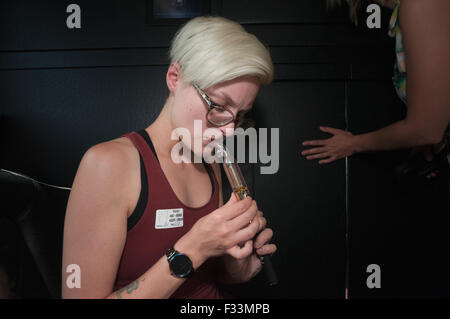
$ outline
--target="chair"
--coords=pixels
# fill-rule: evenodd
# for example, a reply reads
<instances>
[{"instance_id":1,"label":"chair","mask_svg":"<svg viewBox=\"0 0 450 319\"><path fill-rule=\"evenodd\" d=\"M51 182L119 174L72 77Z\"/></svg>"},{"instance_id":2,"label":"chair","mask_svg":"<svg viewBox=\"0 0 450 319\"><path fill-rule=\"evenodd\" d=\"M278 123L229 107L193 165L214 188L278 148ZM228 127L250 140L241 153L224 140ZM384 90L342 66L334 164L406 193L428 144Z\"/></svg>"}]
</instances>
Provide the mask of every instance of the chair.
<instances>
[{"instance_id":1,"label":"chair","mask_svg":"<svg viewBox=\"0 0 450 319\"><path fill-rule=\"evenodd\" d=\"M18 281L19 285L17 293L19 298L24 297L21 292L27 291L27 285L33 285L35 281L42 281L48 291L48 295L38 296L44 298L61 298L61 277L63 233L65 212L70 190L50 185L36 181L26 176L0 169L0 193L2 198L0 204L0 216L12 220L19 230L24 243L37 269L37 274L41 277L34 280L24 280L32 266L23 260L16 262L20 268Z\"/></svg>"}]
</instances>

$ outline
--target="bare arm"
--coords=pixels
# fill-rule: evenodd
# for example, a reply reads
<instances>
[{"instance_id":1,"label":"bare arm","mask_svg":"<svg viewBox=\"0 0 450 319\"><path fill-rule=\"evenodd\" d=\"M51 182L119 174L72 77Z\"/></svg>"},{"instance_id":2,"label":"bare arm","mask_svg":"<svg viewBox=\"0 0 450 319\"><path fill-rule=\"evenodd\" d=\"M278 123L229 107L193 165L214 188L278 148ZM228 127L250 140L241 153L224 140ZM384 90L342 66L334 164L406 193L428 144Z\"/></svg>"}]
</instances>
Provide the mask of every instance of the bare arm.
<instances>
[{"instance_id":1,"label":"bare arm","mask_svg":"<svg viewBox=\"0 0 450 319\"><path fill-rule=\"evenodd\" d=\"M182 284L185 279L174 278L170 273L167 261L164 256L145 273L130 285L118 291L113 291L114 284L127 233L127 221L128 201L125 190L130 186L130 172L128 168L129 157L120 150L120 146L113 142L107 142L95 146L86 152L80 164L69 198L64 229L62 294L62 298L167 298ZM80 266L81 274L81 288L69 288L66 284L67 276L66 267L71 264L76 264ZM174 247L189 255L193 261L194 267L198 267L200 262L193 251L185 247L185 243L179 241Z\"/></svg>"},{"instance_id":2,"label":"bare arm","mask_svg":"<svg viewBox=\"0 0 450 319\"><path fill-rule=\"evenodd\" d=\"M308 160L319 159L319 164L326 164L345 157L362 152L380 151L407 148L438 143L440 142L450 119L450 2L446 0L403 0L401 4L399 15L402 31L405 53L407 76L406 87L408 102L408 110L406 118L376 131L358 135L354 135L347 131L329 127L320 127L321 131L335 135L327 139L304 141L301 145L314 147L300 152Z\"/></svg>"},{"instance_id":3,"label":"bare arm","mask_svg":"<svg viewBox=\"0 0 450 319\"><path fill-rule=\"evenodd\" d=\"M117 291L113 291L119 263L126 239L127 212L131 210L126 190L132 187L132 168L130 156L114 142L107 142L95 146L86 153L82 160L76 176L69 199L66 216L64 232L62 294L63 298L168 298L186 280L172 276L165 256L163 256L142 275L129 285ZM258 222L248 225L248 221L254 219L257 214L257 205L249 198L239 202L233 196L226 204L198 220L187 233L175 243L174 248L185 254L191 259L194 269L198 269L207 259L227 253L238 258L246 251L237 247L238 243L247 241L254 237L258 230ZM69 274L64 271L69 264L77 264L81 271L81 288L69 288L66 284Z\"/></svg>"},{"instance_id":4,"label":"bare arm","mask_svg":"<svg viewBox=\"0 0 450 319\"><path fill-rule=\"evenodd\" d=\"M417 146L437 143L441 140L450 119L450 2L446 0L431 0L427 1L415 0L407 0L401 2L399 14L406 59L408 111L405 119L373 132L355 136L357 152L387 150Z\"/></svg>"}]
</instances>

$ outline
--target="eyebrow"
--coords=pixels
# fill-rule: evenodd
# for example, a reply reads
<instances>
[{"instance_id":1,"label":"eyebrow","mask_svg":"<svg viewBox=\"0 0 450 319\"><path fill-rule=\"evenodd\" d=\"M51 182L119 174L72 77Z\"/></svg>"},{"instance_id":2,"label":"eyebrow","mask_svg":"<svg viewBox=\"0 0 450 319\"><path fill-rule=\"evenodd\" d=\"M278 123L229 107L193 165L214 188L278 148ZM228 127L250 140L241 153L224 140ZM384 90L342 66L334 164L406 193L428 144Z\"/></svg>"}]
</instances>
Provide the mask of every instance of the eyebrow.
<instances>
[{"instance_id":1,"label":"eyebrow","mask_svg":"<svg viewBox=\"0 0 450 319\"><path fill-rule=\"evenodd\" d=\"M214 93L213 96L220 97L220 98L224 98L234 106L238 105L237 104L227 93L220 91L216 91L221 94L218 94Z\"/></svg>"},{"instance_id":2,"label":"eyebrow","mask_svg":"<svg viewBox=\"0 0 450 319\"><path fill-rule=\"evenodd\" d=\"M221 94L219 94L213 93L212 95L220 98L224 98L234 106L237 106L237 104L226 92L218 91L217 92ZM242 111L246 112L250 111L249 109L245 108Z\"/></svg>"}]
</instances>

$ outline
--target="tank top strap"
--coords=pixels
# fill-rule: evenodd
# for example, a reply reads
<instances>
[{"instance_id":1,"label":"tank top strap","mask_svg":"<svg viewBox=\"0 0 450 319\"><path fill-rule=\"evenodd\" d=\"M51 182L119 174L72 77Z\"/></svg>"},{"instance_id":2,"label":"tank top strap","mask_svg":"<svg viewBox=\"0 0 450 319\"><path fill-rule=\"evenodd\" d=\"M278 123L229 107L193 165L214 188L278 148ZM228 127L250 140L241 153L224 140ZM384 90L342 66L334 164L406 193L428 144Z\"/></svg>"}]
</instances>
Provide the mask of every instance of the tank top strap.
<instances>
[{"instance_id":1,"label":"tank top strap","mask_svg":"<svg viewBox=\"0 0 450 319\"><path fill-rule=\"evenodd\" d=\"M146 146L148 146L152 152L154 158L159 164L159 160L157 156L155 148L149 135L145 129L140 130L135 132L136 133L145 140L146 144ZM211 165L205 162L203 158L202 157L202 162L204 165L210 179L210 180L212 187L212 193L213 195L216 188L218 189L218 182L217 180L214 172Z\"/></svg>"},{"instance_id":2,"label":"tank top strap","mask_svg":"<svg viewBox=\"0 0 450 319\"><path fill-rule=\"evenodd\" d=\"M144 161L144 163L146 163L151 159L156 160L156 159L152 150L147 143L143 137L137 132L133 131L122 135L122 137L127 137L132 141L134 145L138 150ZM148 172L148 167L146 167L146 171Z\"/></svg>"},{"instance_id":3,"label":"tank top strap","mask_svg":"<svg viewBox=\"0 0 450 319\"><path fill-rule=\"evenodd\" d=\"M127 137L131 140L137 149L142 157L148 177L152 174L150 172L152 167L158 167L157 171L153 171L153 175L156 175L157 180L162 180L167 183L167 185L170 189L173 193L173 191L164 174L162 170L153 144L150 137L144 128L142 130L130 132L121 136ZM203 163L207 172L212 186L211 199L214 202L218 194L219 189L219 184L211 164L206 163L202 158ZM152 181L148 180L149 186L150 189L151 182Z\"/></svg>"}]
</instances>

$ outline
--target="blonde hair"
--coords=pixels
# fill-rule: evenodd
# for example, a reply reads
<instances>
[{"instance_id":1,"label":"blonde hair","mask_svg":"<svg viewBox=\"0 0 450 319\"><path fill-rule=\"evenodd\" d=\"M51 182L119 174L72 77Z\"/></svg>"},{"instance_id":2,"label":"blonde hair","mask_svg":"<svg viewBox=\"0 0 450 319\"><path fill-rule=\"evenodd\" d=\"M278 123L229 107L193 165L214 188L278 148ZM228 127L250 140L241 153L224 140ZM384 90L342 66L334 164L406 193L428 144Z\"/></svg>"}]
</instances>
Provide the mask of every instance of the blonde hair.
<instances>
[{"instance_id":1,"label":"blonde hair","mask_svg":"<svg viewBox=\"0 0 450 319\"><path fill-rule=\"evenodd\" d=\"M358 23L357 18L357 14L363 0L346 0L347 3L349 7L349 14L351 21L355 23L356 26ZM342 4L342 0L327 0L327 7L330 8L341 5ZM378 4L383 5L387 1L385 0L376 0L372 2L377 2Z\"/></svg>"},{"instance_id":2,"label":"blonde hair","mask_svg":"<svg viewBox=\"0 0 450 319\"><path fill-rule=\"evenodd\" d=\"M196 83L202 88L207 88L219 83L247 76L256 76L262 84L269 84L273 79L273 66L269 51L258 39L255 35L249 33L238 23L222 17L208 16L201 16L188 21L175 35L171 43L170 56L171 63L176 62L180 65L182 72L181 78L184 83Z\"/></svg>"}]
</instances>

